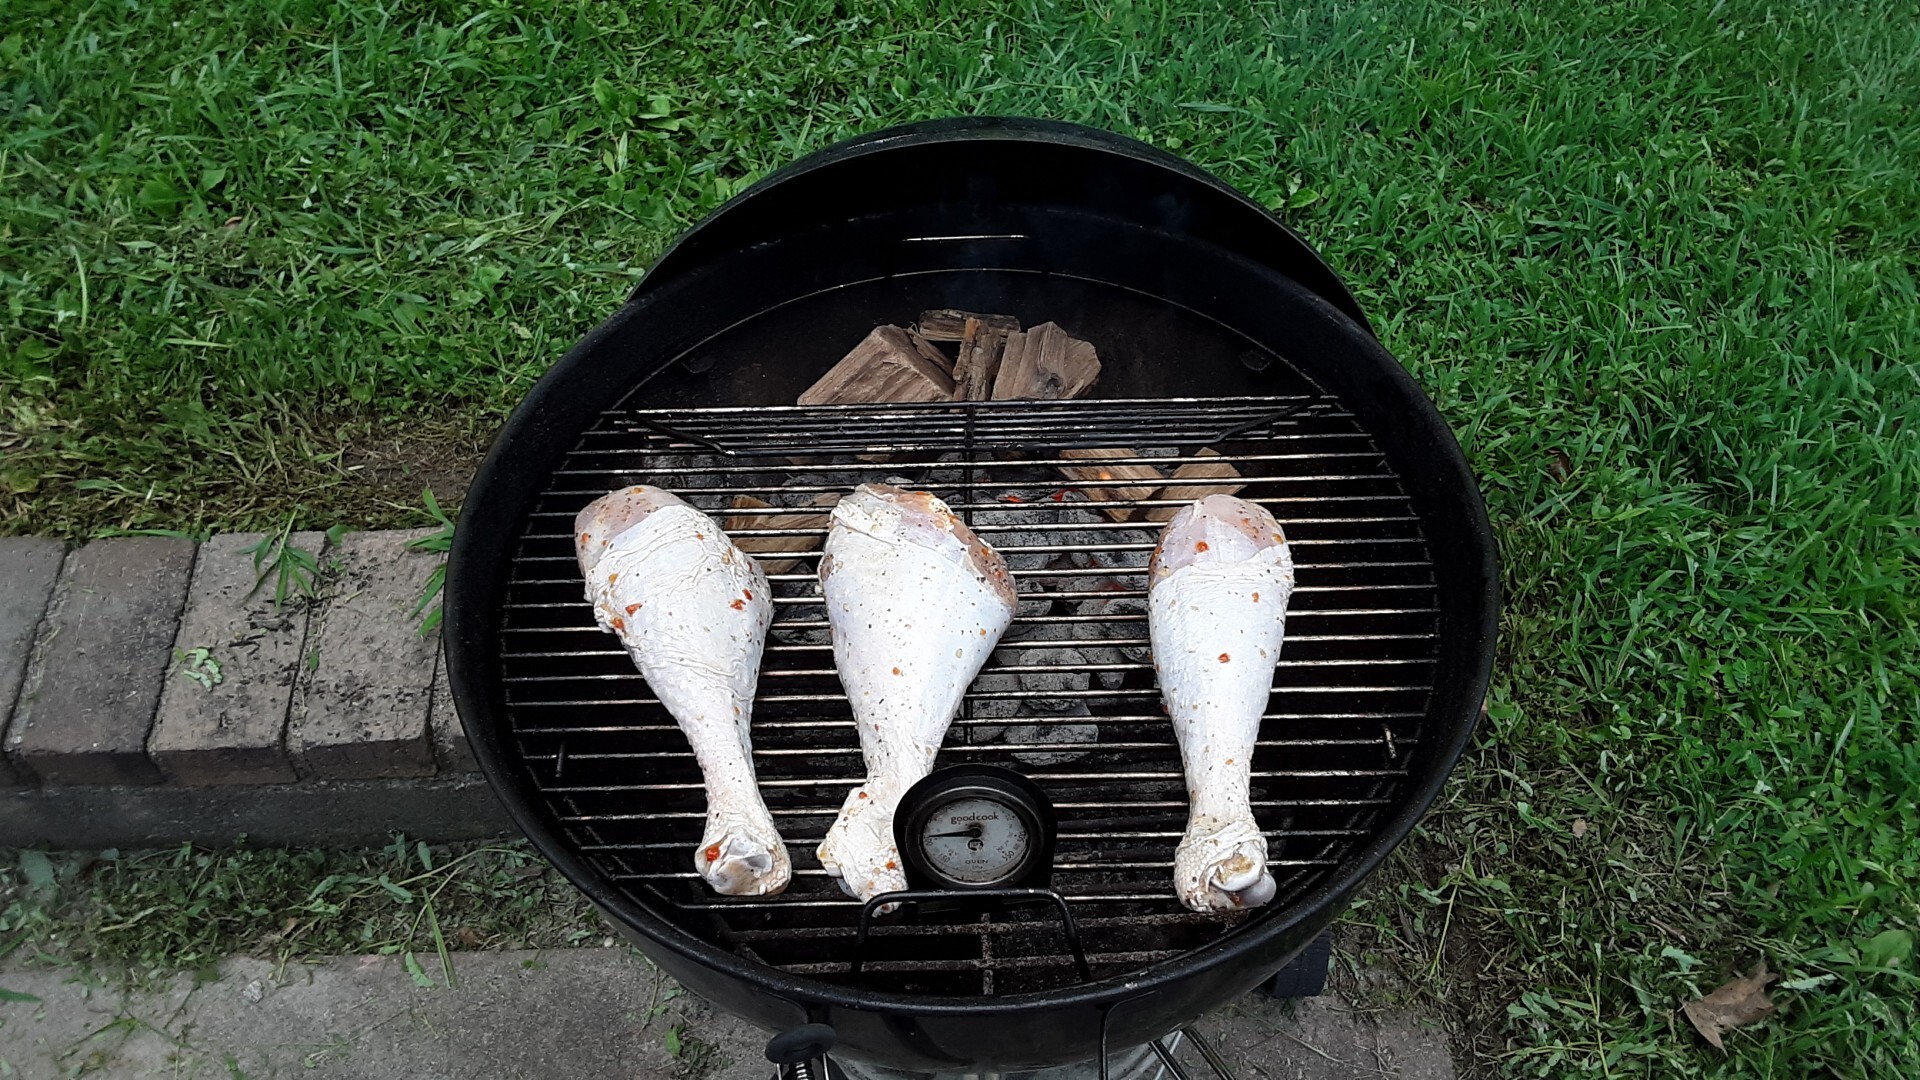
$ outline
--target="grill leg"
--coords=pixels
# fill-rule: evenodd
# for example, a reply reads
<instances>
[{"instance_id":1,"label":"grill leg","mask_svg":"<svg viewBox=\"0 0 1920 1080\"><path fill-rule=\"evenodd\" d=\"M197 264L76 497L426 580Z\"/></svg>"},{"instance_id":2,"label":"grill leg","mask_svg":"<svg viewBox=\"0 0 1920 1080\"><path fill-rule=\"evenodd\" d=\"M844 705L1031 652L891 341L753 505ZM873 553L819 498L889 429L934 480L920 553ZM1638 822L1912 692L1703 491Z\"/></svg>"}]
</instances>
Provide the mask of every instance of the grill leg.
<instances>
[{"instance_id":1,"label":"grill leg","mask_svg":"<svg viewBox=\"0 0 1920 1080\"><path fill-rule=\"evenodd\" d=\"M1269 996L1276 998L1318 997L1325 989L1331 954L1331 932L1325 932L1318 937L1288 965L1275 974L1265 988Z\"/></svg>"}]
</instances>

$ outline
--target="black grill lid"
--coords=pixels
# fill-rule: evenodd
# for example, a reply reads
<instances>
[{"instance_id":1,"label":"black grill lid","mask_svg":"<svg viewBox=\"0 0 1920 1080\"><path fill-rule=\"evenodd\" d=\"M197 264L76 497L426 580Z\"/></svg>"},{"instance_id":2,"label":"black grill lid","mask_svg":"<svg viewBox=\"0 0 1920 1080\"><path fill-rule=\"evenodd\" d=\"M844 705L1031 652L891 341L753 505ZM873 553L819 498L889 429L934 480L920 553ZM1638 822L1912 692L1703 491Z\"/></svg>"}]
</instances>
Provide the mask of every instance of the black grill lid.
<instances>
[{"instance_id":1,"label":"black grill lid","mask_svg":"<svg viewBox=\"0 0 1920 1080\"><path fill-rule=\"evenodd\" d=\"M451 686L483 769L522 829L667 970L698 993L769 1027L829 1021L851 1055L907 1070L1088 1060L1103 1032L1137 1043L1246 990L1311 940L1432 801L1477 718L1492 658L1495 564L1483 507L1460 451L1424 395L1352 315L1344 288L1313 287L1319 260L1269 218L1241 215L1237 236L1182 228L1207 219L1221 189L1111 136L1097 149L988 123L997 152L982 155L976 135L883 138L802 169L821 190L890 184L908 191L865 214L813 215L775 183L715 219L749 223L754 200L781 198L780 227L683 244L614 317L591 333L534 388L498 439L464 506L449 573L446 633ZM1081 702L1124 772L1067 760L1022 763L1097 828L1123 799L1134 846L1062 846L1087 918L1101 976L1087 986L1063 983L1056 936L1038 924L958 927L929 919L893 933L935 965L890 968L876 954L872 982L844 983L846 905L803 872L787 897L757 904L703 895L685 867L693 801L683 746L609 636L588 633L560 522L596 493L647 478L700 498L778 487L810 470L741 450L798 458L785 431L816 440L815 456L860 444L896 457L874 467L950 493L991 536L1007 485L1033 483L988 469L1095 443L1141 450L1141 458L1184 458L1211 444L1262 478L1245 493L1270 502L1307 563L1257 768L1263 821L1297 865L1280 900L1231 925L1181 913L1160 870L1183 810L1170 733L1152 722L1158 701L1132 660L1069 664L1091 681ZM1049 428L1037 409L957 408L973 435L895 410L823 433L822 414L782 408L875 324L904 322L933 306L1008 312L1029 325L1050 320L1098 345L1106 371L1092 401L1063 405L1050 442L1005 427ZM821 828L817 790L849 782L857 759L831 752L837 690L824 654L796 639L769 653L756 741L764 785L801 853ZM972 737L988 704L1032 696L980 684L941 760L1004 760L1045 751ZM1096 540L1024 544L1138 554L1149 541L1104 528ZM965 181L895 167L937 148ZM1141 624L1111 617L1086 624L1117 649ZM1032 187L1025 166L1040 159L1080 177ZM1233 430L1250 413L1303 402L1320 407ZM998 422L1004 445L979 439ZM781 587L802 589L809 566Z\"/></svg>"}]
</instances>

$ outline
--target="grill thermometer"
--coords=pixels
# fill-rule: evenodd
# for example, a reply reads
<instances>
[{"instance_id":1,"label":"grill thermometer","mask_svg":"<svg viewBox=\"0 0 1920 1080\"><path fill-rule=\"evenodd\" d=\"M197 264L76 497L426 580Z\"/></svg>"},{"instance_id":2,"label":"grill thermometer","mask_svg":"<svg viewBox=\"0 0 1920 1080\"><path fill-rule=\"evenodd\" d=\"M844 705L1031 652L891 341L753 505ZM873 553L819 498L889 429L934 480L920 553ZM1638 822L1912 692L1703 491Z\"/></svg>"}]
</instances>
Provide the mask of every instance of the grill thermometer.
<instances>
[{"instance_id":1,"label":"grill thermometer","mask_svg":"<svg viewBox=\"0 0 1920 1080\"><path fill-rule=\"evenodd\" d=\"M959 890L1044 886L1050 876L1057 829L1052 804L1040 787L1017 771L993 765L961 765L938 770L915 784L903 798L895 818L896 839L911 887Z\"/></svg>"}]
</instances>

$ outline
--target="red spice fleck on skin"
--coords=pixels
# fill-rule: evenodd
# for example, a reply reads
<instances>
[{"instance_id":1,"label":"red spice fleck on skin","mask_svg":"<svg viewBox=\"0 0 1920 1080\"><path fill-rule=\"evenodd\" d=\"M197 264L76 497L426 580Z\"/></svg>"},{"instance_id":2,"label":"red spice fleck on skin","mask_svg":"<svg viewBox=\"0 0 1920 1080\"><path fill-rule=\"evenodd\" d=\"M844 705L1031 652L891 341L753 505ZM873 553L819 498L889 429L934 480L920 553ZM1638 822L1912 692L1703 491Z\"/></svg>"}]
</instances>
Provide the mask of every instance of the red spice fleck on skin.
<instances>
[{"instance_id":1,"label":"red spice fleck on skin","mask_svg":"<svg viewBox=\"0 0 1920 1080\"><path fill-rule=\"evenodd\" d=\"M1195 545L1196 552L1205 552L1209 550L1209 545L1204 541L1198 541Z\"/></svg>"},{"instance_id":2,"label":"red spice fleck on skin","mask_svg":"<svg viewBox=\"0 0 1920 1080\"><path fill-rule=\"evenodd\" d=\"M898 868L896 861L890 859L886 864L886 868L889 870L897 870Z\"/></svg>"},{"instance_id":3,"label":"red spice fleck on skin","mask_svg":"<svg viewBox=\"0 0 1920 1080\"><path fill-rule=\"evenodd\" d=\"M751 601L753 598L752 594L750 590L743 589L743 595L746 600Z\"/></svg>"},{"instance_id":4,"label":"red spice fleck on skin","mask_svg":"<svg viewBox=\"0 0 1920 1080\"><path fill-rule=\"evenodd\" d=\"M1230 662L1230 655L1224 652L1218 656L1219 662L1224 664Z\"/></svg>"},{"instance_id":5,"label":"red spice fleck on skin","mask_svg":"<svg viewBox=\"0 0 1920 1080\"><path fill-rule=\"evenodd\" d=\"M608 575L608 583L611 584L617 582L619 576L618 572Z\"/></svg>"},{"instance_id":6,"label":"red spice fleck on skin","mask_svg":"<svg viewBox=\"0 0 1920 1080\"><path fill-rule=\"evenodd\" d=\"M638 603L630 604L625 608L626 615L634 615L642 605Z\"/></svg>"},{"instance_id":7,"label":"red spice fleck on skin","mask_svg":"<svg viewBox=\"0 0 1920 1080\"><path fill-rule=\"evenodd\" d=\"M619 617L614 617L610 622L612 626L616 631L620 631L624 630L624 620Z\"/></svg>"},{"instance_id":8,"label":"red spice fleck on skin","mask_svg":"<svg viewBox=\"0 0 1920 1080\"><path fill-rule=\"evenodd\" d=\"M717 861L720 856L721 852L720 846L716 843L710 845L704 850L703 854L707 862L710 863Z\"/></svg>"},{"instance_id":9,"label":"red spice fleck on skin","mask_svg":"<svg viewBox=\"0 0 1920 1080\"><path fill-rule=\"evenodd\" d=\"M900 668L896 666L891 669L893 675L900 676L902 673Z\"/></svg>"},{"instance_id":10,"label":"red spice fleck on skin","mask_svg":"<svg viewBox=\"0 0 1920 1080\"><path fill-rule=\"evenodd\" d=\"M869 798L869 795L865 791L861 791L856 794L858 794L858 798L863 799Z\"/></svg>"},{"instance_id":11,"label":"red spice fleck on skin","mask_svg":"<svg viewBox=\"0 0 1920 1080\"><path fill-rule=\"evenodd\" d=\"M1252 600L1256 603L1260 601L1260 595L1257 591L1252 594Z\"/></svg>"},{"instance_id":12,"label":"red spice fleck on skin","mask_svg":"<svg viewBox=\"0 0 1920 1080\"><path fill-rule=\"evenodd\" d=\"M590 541L590 534L583 532L580 537L580 542L584 544Z\"/></svg>"},{"instance_id":13,"label":"red spice fleck on skin","mask_svg":"<svg viewBox=\"0 0 1920 1080\"><path fill-rule=\"evenodd\" d=\"M743 600L735 599L730 605L733 610L743 610L745 605Z\"/></svg>"},{"instance_id":14,"label":"red spice fleck on skin","mask_svg":"<svg viewBox=\"0 0 1920 1080\"><path fill-rule=\"evenodd\" d=\"M1053 492L1050 496L1051 500L1057 502L1063 502L1066 498L1068 492L1064 489L1060 489Z\"/></svg>"},{"instance_id":15,"label":"red spice fleck on skin","mask_svg":"<svg viewBox=\"0 0 1920 1080\"><path fill-rule=\"evenodd\" d=\"M696 540L704 540L705 538L704 533L694 533Z\"/></svg>"},{"instance_id":16,"label":"red spice fleck on skin","mask_svg":"<svg viewBox=\"0 0 1920 1080\"><path fill-rule=\"evenodd\" d=\"M1025 500L1019 496L1011 493L1002 496L1001 501L1015 503L1023 503Z\"/></svg>"}]
</instances>

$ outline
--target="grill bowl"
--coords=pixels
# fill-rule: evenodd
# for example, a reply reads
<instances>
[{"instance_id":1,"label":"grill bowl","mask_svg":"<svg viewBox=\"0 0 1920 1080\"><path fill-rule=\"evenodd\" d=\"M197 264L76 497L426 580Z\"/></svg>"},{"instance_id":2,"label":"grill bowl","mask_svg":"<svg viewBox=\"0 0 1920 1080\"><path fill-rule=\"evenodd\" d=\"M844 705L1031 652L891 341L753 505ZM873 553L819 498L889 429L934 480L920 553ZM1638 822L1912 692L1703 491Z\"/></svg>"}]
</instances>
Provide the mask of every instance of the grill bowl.
<instances>
[{"instance_id":1,"label":"grill bowl","mask_svg":"<svg viewBox=\"0 0 1920 1080\"><path fill-rule=\"evenodd\" d=\"M544 376L503 430L467 497L450 562L446 626L450 686L483 770L523 831L655 960L696 993L771 1028L828 1022L849 1054L897 1069L1029 1067L1070 1062L1153 1038L1260 983L1317 935L1432 801L1470 734L1492 665L1495 561L1483 506L1462 454L1430 403L1372 335L1348 292L1305 244L1252 204L1177 160L1115 136L1038 122L970 121L897 130L832 148L762 182L682 239L619 311ZM892 952L850 979L853 912L812 870L811 844L860 768L844 751L825 651L793 639L770 650L756 713L756 763L797 859L788 896L750 903L703 895L685 871L698 795L683 743L608 637L596 634L569 569L566 520L594 494L644 479L711 501L735 492L775 493L797 471L843 489L854 467L828 451L884 451L856 480L902 474L949 494L990 530L1012 469L1072 446L1133 447L1169 466L1209 442L1237 462L1298 543L1302 585L1255 766L1262 823L1284 842L1280 899L1238 920L1186 916L1170 896L1170 836L1184 812L1177 779L1164 799L1152 787L1179 771L1148 680L1137 669L1087 703L1108 752L1065 766L1027 766L982 735L981 703L1019 695L977 686L941 760L996 760L1023 768L1110 830L1116 789L1142 838L1114 864L1061 874L1098 960L1093 982L1076 981L1044 911L971 926L929 917L875 941ZM1094 400L1050 406L798 410L788 404L865 331L937 306L1006 311L1029 325L1050 320L1099 347L1105 369ZM1044 529L987 537L1022 554L1054 555ZM1122 561L1142 547L1139 530L1106 529L1100 542ZM1111 641L1145 629L1118 619L1096 628ZM1270 420L1219 439L1249 414ZM780 585L803 590L810 567Z\"/></svg>"}]
</instances>

